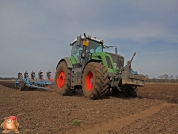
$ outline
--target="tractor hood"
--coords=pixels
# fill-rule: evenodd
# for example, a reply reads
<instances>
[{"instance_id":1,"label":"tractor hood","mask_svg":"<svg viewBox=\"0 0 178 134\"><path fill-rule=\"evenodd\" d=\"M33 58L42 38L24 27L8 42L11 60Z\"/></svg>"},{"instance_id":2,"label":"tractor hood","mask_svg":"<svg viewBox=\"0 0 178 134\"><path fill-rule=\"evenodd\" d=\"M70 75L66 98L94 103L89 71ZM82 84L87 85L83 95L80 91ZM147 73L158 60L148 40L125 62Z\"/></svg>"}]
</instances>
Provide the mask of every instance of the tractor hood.
<instances>
[{"instance_id":1,"label":"tractor hood","mask_svg":"<svg viewBox=\"0 0 178 134\"><path fill-rule=\"evenodd\" d=\"M121 69L124 65L124 57L120 55L114 54L113 53L105 52L106 53L110 55L112 59L115 64L116 68L117 68ZM106 58L106 60L107 60L107 59Z\"/></svg>"}]
</instances>

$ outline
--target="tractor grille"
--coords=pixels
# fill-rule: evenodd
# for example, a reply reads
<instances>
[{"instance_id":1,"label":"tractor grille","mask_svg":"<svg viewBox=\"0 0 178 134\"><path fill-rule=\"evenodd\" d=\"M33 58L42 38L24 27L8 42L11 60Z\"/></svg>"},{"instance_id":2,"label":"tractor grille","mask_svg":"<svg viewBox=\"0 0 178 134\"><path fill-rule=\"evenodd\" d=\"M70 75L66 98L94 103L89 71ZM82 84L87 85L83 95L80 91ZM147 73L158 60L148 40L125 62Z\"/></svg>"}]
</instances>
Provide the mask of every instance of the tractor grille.
<instances>
[{"instance_id":1,"label":"tractor grille","mask_svg":"<svg viewBox=\"0 0 178 134\"><path fill-rule=\"evenodd\" d=\"M110 55L114 63L116 63L117 67L120 68L124 66L124 57L120 55L117 55L112 53L106 52L106 53Z\"/></svg>"}]
</instances>

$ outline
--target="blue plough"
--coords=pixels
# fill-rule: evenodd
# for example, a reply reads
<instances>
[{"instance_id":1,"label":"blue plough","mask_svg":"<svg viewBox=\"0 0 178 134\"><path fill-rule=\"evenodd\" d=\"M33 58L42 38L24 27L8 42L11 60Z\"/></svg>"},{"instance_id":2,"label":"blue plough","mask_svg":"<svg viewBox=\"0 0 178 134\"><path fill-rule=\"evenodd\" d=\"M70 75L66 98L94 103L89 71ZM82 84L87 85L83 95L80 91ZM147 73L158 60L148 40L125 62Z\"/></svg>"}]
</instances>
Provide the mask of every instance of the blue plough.
<instances>
[{"instance_id":1,"label":"blue plough","mask_svg":"<svg viewBox=\"0 0 178 134\"><path fill-rule=\"evenodd\" d=\"M54 79L51 78L51 73L50 71L46 72L47 78L45 81L43 78L43 72L40 70L38 74L39 79L38 77L36 80L35 76L35 72L33 70L31 73L31 78L29 78L28 73L29 72L25 72L24 74L24 78L23 79L22 73L19 72L18 75L18 77L16 81L15 82L15 87L19 87L17 88L21 91L26 89L26 88L30 89L28 88L35 89L42 89L47 90L53 88L54 83Z\"/></svg>"}]
</instances>

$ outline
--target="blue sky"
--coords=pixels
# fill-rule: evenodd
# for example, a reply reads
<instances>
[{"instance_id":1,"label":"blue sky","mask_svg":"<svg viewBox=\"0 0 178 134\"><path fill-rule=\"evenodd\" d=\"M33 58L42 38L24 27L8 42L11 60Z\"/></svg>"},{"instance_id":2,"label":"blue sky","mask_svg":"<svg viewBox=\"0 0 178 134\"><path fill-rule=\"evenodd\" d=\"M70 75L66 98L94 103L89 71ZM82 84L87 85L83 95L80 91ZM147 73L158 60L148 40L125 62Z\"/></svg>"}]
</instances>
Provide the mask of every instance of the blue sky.
<instances>
[{"instance_id":1,"label":"blue sky","mask_svg":"<svg viewBox=\"0 0 178 134\"><path fill-rule=\"evenodd\" d=\"M169 75L178 75L178 1L176 0L125 0L79 0L28 0L0 0L0 77L16 77L18 72L24 73L26 71L30 72L34 70L36 73L40 70L45 72L51 70L54 76L56 65L61 58L70 55L70 48L69 44L79 35L84 33L92 35L104 40L104 45L116 45L118 48L118 53L125 57L125 62L131 58L132 54L136 51L137 53L133 61L132 67L140 73L149 75L151 77L156 77L166 73ZM114 53L114 49L110 49L109 51L113 50Z\"/></svg>"}]
</instances>

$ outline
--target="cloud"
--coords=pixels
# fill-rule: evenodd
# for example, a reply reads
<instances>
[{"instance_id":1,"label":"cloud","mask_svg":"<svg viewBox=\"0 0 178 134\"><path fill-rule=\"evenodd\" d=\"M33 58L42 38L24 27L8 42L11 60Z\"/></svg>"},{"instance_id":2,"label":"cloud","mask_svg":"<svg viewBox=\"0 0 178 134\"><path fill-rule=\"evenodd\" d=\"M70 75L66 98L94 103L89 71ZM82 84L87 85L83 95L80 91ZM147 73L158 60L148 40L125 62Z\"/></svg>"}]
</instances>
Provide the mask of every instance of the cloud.
<instances>
[{"instance_id":1,"label":"cloud","mask_svg":"<svg viewBox=\"0 0 178 134\"><path fill-rule=\"evenodd\" d=\"M130 58L133 52L136 51L137 55L133 64L137 70L154 76L162 72L167 71L166 66L174 64L174 66L171 66L170 73L176 73L176 68L178 68L178 64L173 60L177 60L174 57L178 57L176 50L178 49L178 23L177 10L178 2L174 0L169 1L165 0L159 1L142 1L138 0L134 1L130 0L124 1L119 1L115 0L111 1L104 1L100 0L96 1L90 0L85 0L81 2L80 0L73 1L65 0L58 1L58 0L49 1L37 0L25 1L21 0L17 1L10 0L8 1L0 1L0 48L0 59L1 63L0 68L0 76L13 76L19 71L46 70L51 69L54 75L56 65L60 58L70 55L70 48L69 44L76 38L76 36L85 33L90 34L104 40L106 45L117 45L120 54L124 56L126 60ZM168 58L164 55L169 55L174 58ZM137 64L138 61L145 64ZM162 60L164 56L166 63ZM157 61L162 61L159 65ZM154 61L153 59L158 59Z\"/></svg>"}]
</instances>

